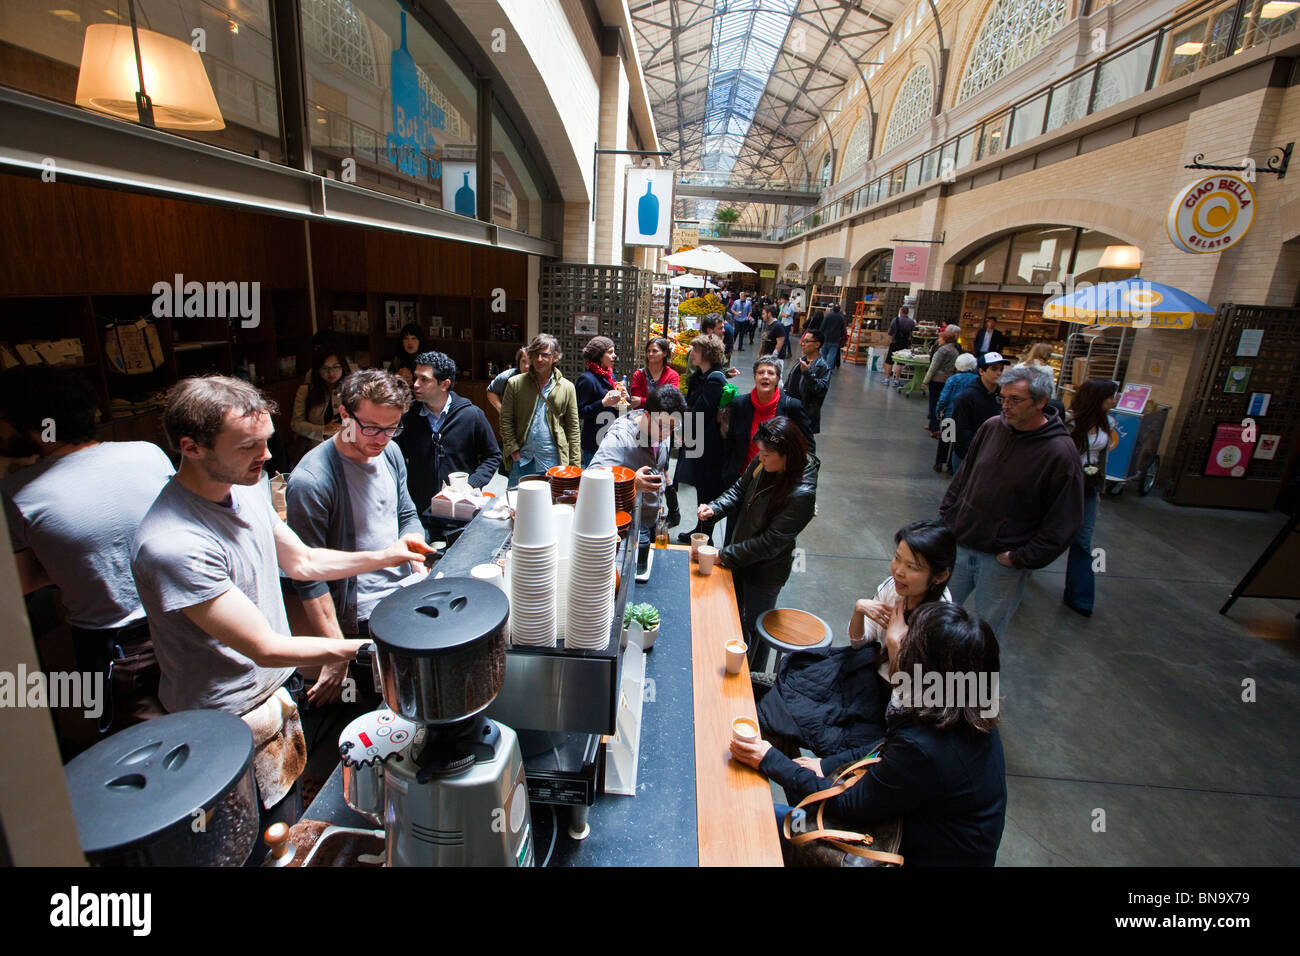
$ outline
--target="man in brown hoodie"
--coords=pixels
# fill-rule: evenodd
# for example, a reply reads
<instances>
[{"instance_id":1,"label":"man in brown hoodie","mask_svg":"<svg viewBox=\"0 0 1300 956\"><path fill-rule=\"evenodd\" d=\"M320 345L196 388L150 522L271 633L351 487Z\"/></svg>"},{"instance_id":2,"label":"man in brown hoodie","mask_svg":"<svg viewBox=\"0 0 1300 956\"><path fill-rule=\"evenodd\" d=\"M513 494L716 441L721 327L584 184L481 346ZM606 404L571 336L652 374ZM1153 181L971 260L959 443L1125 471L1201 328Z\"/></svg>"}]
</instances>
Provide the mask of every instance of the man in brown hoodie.
<instances>
[{"instance_id":1,"label":"man in brown hoodie","mask_svg":"<svg viewBox=\"0 0 1300 956\"><path fill-rule=\"evenodd\" d=\"M958 555L949 586L954 602L963 603L973 594L973 610L990 623L1000 641L1022 598L1031 570L1046 566L1067 549L1083 522L1083 475L1078 453L1058 413L1046 405L1051 389L1049 384L1031 368L1012 368L1000 378L1002 413L982 424L972 440L961 468L951 483L940 508L940 516L958 538Z\"/></svg>"}]
</instances>

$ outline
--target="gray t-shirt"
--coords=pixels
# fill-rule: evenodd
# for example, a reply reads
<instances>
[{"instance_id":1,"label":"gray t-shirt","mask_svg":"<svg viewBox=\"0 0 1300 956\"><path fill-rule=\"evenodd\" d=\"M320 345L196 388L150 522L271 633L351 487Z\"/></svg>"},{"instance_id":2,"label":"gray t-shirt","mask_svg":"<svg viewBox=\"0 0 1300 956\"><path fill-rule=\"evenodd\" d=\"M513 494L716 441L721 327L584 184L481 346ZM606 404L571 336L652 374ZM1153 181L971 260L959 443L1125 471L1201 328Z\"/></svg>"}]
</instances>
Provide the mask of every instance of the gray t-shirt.
<instances>
[{"instance_id":1,"label":"gray t-shirt","mask_svg":"<svg viewBox=\"0 0 1300 956\"><path fill-rule=\"evenodd\" d=\"M236 586L258 607L275 633L290 634L280 586L274 531L278 519L264 490L254 486L233 486L229 504L221 504L199 497L173 478L161 492L139 526L134 548L133 570L161 670L159 698L167 710L218 709L241 715L262 702L294 672L292 667L264 668L211 636L187 618L182 609L211 600Z\"/></svg>"},{"instance_id":2,"label":"gray t-shirt","mask_svg":"<svg viewBox=\"0 0 1300 956\"><path fill-rule=\"evenodd\" d=\"M158 446L150 442L107 442L54 458L43 459L0 482L14 552L30 549L60 591L70 625L95 630L116 628L143 621L144 615L131 572L132 542L145 513L173 473L171 462Z\"/></svg>"},{"instance_id":3,"label":"gray t-shirt","mask_svg":"<svg viewBox=\"0 0 1300 956\"><path fill-rule=\"evenodd\" d=\"M512 377L519 373L517 368L511 368L505 370L494 377L492 381L487 387L487 391L496 394L500 397L504 396L507 384Z\"/></svg>"},{"instance_id":4,"label":"gray t-shirt","mask_svg":"<svg viewBox=\"0 0 1300 956\"><path fill-rule=\"evenodd\" d=\"M398 497L391 470L379 456L361 465L340 454L355 528L356 551L383 550L399 538ZM357 574L357 621L367 621L376 603L397 589L398 585L411 571L408 564Z\"/></svg>"}]
</instances>

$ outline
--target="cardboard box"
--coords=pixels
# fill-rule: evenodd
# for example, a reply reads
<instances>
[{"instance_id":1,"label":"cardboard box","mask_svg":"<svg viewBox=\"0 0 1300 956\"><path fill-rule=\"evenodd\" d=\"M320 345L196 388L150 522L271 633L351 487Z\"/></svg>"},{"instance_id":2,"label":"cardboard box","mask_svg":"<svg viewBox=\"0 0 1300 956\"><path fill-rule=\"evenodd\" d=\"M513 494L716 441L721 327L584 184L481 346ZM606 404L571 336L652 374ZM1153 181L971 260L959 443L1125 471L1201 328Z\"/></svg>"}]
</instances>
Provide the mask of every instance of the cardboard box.
<instances>
[{"instance_id":1,"label":"cardboard box","mask_svg":"<svg viewBox=\"0 0 1300 956\"><path fill-rule=\"evenodd\" d=\"M105 353L111 369L123 374L145 374L157 369L163 365L163 354L157 330L153 323L141 319L131 325L117 324L108 326L105 332Z\"/></svg>"}]
</instances>

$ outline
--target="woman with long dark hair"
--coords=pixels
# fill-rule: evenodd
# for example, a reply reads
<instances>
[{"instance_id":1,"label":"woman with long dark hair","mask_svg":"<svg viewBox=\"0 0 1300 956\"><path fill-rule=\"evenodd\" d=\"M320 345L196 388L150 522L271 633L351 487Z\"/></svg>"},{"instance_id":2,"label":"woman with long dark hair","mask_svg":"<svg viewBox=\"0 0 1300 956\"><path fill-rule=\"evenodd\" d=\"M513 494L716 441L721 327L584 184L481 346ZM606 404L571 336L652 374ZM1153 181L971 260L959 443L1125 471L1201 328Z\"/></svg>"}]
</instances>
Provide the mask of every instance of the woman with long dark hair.
<instances>
[{"instance_id":1,"label":"woman with long dark hair","mask_svg":"<svg viewBox=\"0 0 1300 956\"><path fill-rule=\"evenodd\" d=\"M295 398L291 427L299 437L297 458L326 439L341 427L339 392L342 379L353 370L346 356L325 347L317 347L313 354L311 369L306 383L298 388Z\"/></svg>"},{"instance_id":2,"label":"woman with long dark hair","mask_svg":"<svg viewBox=\"0 0 1300 956\"><path fill-rule=\"evenodd\" d=\"M771 688L759 700L758 717L765 736L792 757L804 746L820 755L841 754L880 738L885 732L885 712L890 694L889 661L883 642L895 607L900 605L906 623L921 606L952 599L947 587L956 559L956 538L952 531L938 519L913 522L897 531L889 574L870 597L857 599L848 627L850 645L798 652L785 657ZM773 679L754 674L756 691Z\"/></svg>"},{"instance_id":3,"label":"woman with long dark hair","mask_svg":"<svg viewBox=\"0 0 1300 956\"><path fill-rule=\"evenodd\" d=\"M999 707L999 646L989 625L959 605L939 601L922 605L906 623L902 605L895 605L885 637L895 691L888 708L884 741L869 743L847 754L793 761L766 740L731 743L731 755L784 787L787 800L797 802L831 787L838 768L877 752L879 758L854 785L823 803L830 826L864 833L902 817L900 852L907 866L993 866L1005 823L1006 797L1005 761L997 727ZM811 821L790 820L793 832L812 830ZM777 805L777 819L783 821L791 811L789 806Z\"/></svg>"},{"instance_id":4,"label":"woman with long dark hair","mask_svg":"<svg viewBox=\"0 0 1300 956\"><path fill-rule=\"evenodd\" d=\"M755 623L762 613L775 607L780 591L789 577L797 538L815 514L819 459L808 451L808 445L799 427L787 418L778 416L761 424L755 437L758 449L755 461L745 468L739 479L719 498L697 509L701 523L728 516L725 544L719 551L718 563L733 571L733 580L744 636L748 644L751 669L761 669L767 659L767 646L755 638Z\"/></svg>"},{"instance_id":5,"label":"woman with long dark hair","mask_svg":"<svg viewBox=\"0 0 1300 956\"><path fill-rule=\"evenodd\" d=\"M1092 564L1092 537L1096 520L1100 492L1105 483L1107 453L1112 441L1113 428L1108 414L1117 402L1117 383L1109 380L1091 379L1083 383L1074 397L1067 418L1067 425L1079 454L1084 473L1084 521L1068 551L1066 579L1063 600L1067 607L1086 617L1091 617L1095 601L1095 580Z\"/></svg>"},{"instance_id":6,"label":"woman with long dark hair","mask_svg":"<svg viewBox=\"0 0 1300 956\"><path fill-rule=\"evenodd\" d=\"M645 355L646 361L644 368L635 370L629 386L629 402L633 408L642 408L650 391L656 388L666 386L680 387L680 376L669 364L673 349L671 341L662 337L655 337L647 343Z\"/></svg>"},{"instance_id":7,"label":"woman with long dark hair","mask_svg":"<svg viewBox=\"0 0 1300 956\"><path fill-rule=\"evenodd\" d=\"M427 350L423 331L417 323L409 322L401 329L401 342L390 364L389 371L398 375L410 386L413 382L416 357Z\"/></svg>"}]
</instances>

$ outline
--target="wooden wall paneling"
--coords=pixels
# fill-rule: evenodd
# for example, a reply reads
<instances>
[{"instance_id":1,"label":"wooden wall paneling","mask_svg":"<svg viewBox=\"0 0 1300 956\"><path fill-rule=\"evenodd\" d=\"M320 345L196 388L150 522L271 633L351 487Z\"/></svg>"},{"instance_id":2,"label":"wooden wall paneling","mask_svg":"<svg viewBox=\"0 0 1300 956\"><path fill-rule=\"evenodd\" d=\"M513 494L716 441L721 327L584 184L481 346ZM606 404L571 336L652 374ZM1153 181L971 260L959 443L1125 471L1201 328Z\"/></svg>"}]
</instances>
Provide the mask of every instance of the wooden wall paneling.
<instances>
[{"instance_id":1,"label":"wooden wall paneling","mask_svg":"<svg viewBox=\"0 0 1300 956\"><path fill-rule=\"evenodd\" d=\"M369 291L406 295L418 292L420 279L419 248L422 238L387 230L371 229L365 231L366 263L366 287Z\"/></svg>"},{"instance_id":2,"label":"wooden wall paneling","mask_svg":"<svg viewBox=\"0 0 1300 956\"><path fill-rule=\"evenodd\" d=\"M172 275L162 249L158 207L143 202L147 197L91 187L71 186L76 213L76 227L84 254L84 272L79 278L83 291L98 295L148 295L155 283Z\"/></svg>"},{"instance_id":3,"label":"wooden wall paneling","mask_svg":"<svg viewBox=\"0 0 1300 956\"><path fill-rule=\"evenodd\" d=\"M436 244L431 250L429 261L432 265L432 271L428 278L430 292L442 296L467 296L472 294L472 255L475 247L468 244L435 239Z\"/></svg>"},{"instance_id":4,"label":"wooden wall paneling","mask_svg":"<svg viewBox=\"0 0 1300 956\"><path fill-rule=\"evenodd\" d=\"M507 298L526 298L527 268L527 257L520 253L490 247L476 246L471 248L473 256L472 295L490 297L497 288L505 289Z\"/></svg>"},{"instance_id":5,"label":"wooden wall paneling","mask_svg":"<svg viewBox=\"0 0 1300 956\"><path fill-rule=\"evenodd\" d=\"M75 206L78 187L63 183L44 183L38 178L0 174L0 209L4 209L5 227L0 233L0 295L36 295L84 292L83 276L86 270L81 240L77 225Z\"/></svg>"},{"instance_id":6,"label":"wooden wall paneling","mask_svg":"<svg viewBox=\"0 0 1300 956\"><path fill-rule=\"evenodd\" d=\"M314 278L317 289L361 291L365 289L366 277L366 246L363 229L333 223L311 222L310 229ZM318 314L318 321L324 321Z\"/></svg>"}]
</instances>

